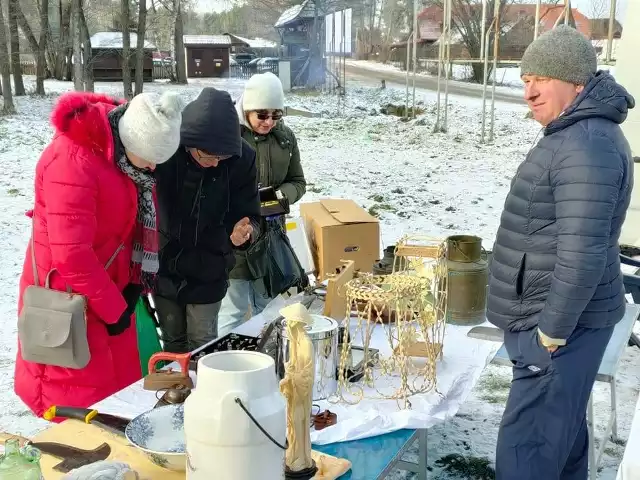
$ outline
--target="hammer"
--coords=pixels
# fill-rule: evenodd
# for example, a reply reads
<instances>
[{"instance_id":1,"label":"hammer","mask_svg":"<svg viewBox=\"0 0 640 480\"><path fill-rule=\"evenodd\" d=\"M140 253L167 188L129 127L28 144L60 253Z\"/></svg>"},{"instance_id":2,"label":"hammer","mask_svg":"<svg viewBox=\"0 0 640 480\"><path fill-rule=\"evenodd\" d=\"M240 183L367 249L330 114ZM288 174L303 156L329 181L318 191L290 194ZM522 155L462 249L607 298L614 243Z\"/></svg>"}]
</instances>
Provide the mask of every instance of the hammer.
<instances>
[{"instance_id":1,"label":"hammer","mask_svg":"<svg viewBox=\"0 0 640 480\"><path fill-rule=\"evenodd\" d=\"M19 440L21 446L29 445L39 450L43 453L63 460L52 468L57 471L65 473L77 468L102 460L106 460L111 452L111 448L107 443L103 443L92 450L86 450L64 444L53 442L32 442L22 436L4 434L0 433L0 440L15 438Z\"/></svg>"}]
</instances>

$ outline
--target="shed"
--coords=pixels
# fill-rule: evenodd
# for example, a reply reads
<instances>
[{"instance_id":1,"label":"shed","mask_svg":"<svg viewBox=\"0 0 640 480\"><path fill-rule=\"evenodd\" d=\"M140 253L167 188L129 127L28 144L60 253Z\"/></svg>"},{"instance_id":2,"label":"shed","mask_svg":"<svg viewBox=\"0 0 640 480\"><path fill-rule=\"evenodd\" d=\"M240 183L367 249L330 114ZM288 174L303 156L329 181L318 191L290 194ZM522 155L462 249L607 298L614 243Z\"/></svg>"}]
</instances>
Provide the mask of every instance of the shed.
<instances>
[{"instance_id":1,"label":"shed","mask_svg":"<svg viewBox=\"0 0 640 480\"><path fill-rule=\"evenodd\" d=\"M232 53L252 53L262 57L277 57L279 54L279 48L277 43L272 41L260 38L253 38L253 39L230 33L223 34L230 37L232 46Z\"/></svg>"},{"instance_id":2,"label":"shed","mask_svg":"<svg viewBox=\"0 0 640 480\"><path fill-rule=\"evenodd\" d=\"M123 36L122 32L97 32L91 37L92 57L92 67L95 81L122 81L122 64ZM156 47L145 39L144 46L143 79L147 83L153 81L153 51ZM135 50L137 43L137 34L131 31L129 34L131 50L130 63L132 79L135 77Z\"/></svg>"},{"instance_id":3,"label":"shed","mask_svg":"<svg viewBox=\"0 0 640 480\"><path fill-rule=\"evenodd\" d=\"M187 77L225 77L229 75L230 51L232 44L230 37L225 35L184 35L183 40L185 51L185 57L187 73Z\"/></svg>"}]
</instances>

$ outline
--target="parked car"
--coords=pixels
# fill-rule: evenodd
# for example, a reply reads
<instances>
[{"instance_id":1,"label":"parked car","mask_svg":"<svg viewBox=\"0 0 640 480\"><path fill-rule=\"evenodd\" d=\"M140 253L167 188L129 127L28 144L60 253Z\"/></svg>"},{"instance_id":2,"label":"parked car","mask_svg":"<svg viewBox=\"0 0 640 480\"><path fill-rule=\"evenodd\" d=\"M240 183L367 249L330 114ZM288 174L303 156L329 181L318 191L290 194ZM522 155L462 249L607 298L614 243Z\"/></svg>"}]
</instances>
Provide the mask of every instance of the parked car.
<instances>
[{"instance_id":1,"label":"parked car","mask_svg":"<svg viewBox=\"0 0 640 480\"><path fill-rule=\"evenodd\" d=\"M247 53L236 53L238 54L233 54L232 57L236 62L238 64L246 64L250 62L256 58L255 54Z\"/></svg>"},{"instance_id":2,"label":"parked car","mask_svg":"<svg viewBox=\"0 0 640 480\"><path fill-rule=\"evenodd\" d=\"M253 72L262 73L268 71L273 71L277 66L280 58L274 57L264 57L262 58L256 58L246 64L248 69Z\"/></svg>"}]
</instances>

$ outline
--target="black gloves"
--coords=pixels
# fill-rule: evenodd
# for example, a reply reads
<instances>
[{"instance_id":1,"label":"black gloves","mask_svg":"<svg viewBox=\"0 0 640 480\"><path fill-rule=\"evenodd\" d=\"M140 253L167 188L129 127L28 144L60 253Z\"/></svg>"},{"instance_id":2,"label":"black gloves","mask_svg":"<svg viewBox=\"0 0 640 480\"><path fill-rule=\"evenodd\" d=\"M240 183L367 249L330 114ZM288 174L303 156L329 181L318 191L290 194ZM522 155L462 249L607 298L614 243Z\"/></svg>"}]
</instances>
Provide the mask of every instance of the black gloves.
<instances>
[{"instance_id":1,"label":"black gloves","mask_svg":"<svg viewBox=\"0 0 640 480\"><path fill-rule=\"evenodd\" d=\"M127 303L127 307L115 324L106 324L106 328L109 336L115 336L120 334L127 330L131 325L131 316L134 312L139 298L143 290L141 285L130 283L125 288L122 293L124 298Z\"/></svg>"},{"instance_id":2,"label":"black gloves","mask_svg":"<svg viewBox=\"0 0 640 480\"><path fill-rule=\"evenodd\" d=\"M130 283L124 289L122 293L124 298L127 303L127 310L132 314L135 310L139 298L142 293L143 289L142 285Z\"/></svg>"}]
</instances>

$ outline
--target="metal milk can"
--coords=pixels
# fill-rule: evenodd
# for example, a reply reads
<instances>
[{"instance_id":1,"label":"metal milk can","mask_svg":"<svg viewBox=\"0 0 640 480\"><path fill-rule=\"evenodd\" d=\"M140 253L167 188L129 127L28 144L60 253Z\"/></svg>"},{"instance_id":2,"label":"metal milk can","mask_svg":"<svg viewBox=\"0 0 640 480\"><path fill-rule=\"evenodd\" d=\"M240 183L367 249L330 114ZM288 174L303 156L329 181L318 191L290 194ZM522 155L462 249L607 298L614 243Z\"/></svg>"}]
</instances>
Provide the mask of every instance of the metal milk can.
<instances>
[{"instance_id":1,"label":"metal milk can","mask_svg":"<svg viewBox=\"0 0 640 480\"><path fill-rule=\"evenodd\" d=\"M488 277L488 265L487 256L482 249L482 239L476 236L463 235L447 237L447 323L454 325L471 326L482 324L486 319L486 304Z\"/></svg>"}]
</instances>

